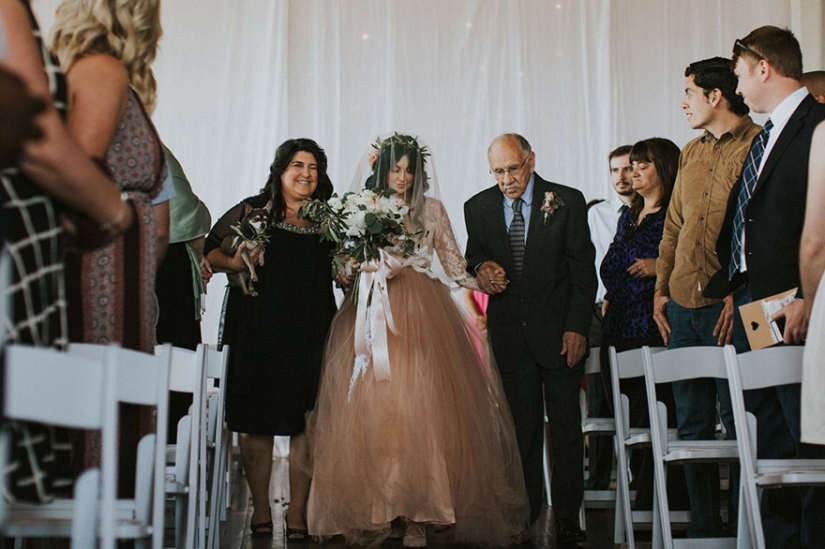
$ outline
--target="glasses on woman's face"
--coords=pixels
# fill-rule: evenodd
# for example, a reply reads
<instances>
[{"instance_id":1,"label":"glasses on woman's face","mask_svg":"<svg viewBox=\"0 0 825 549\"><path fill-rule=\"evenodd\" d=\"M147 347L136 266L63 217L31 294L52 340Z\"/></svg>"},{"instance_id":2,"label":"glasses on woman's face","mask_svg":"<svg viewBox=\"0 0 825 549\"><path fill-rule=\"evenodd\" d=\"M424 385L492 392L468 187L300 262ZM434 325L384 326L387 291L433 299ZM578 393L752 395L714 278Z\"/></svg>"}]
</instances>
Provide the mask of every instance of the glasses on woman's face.
<instances>
[{"instance_id":1,"label":"glasses on woman's face","mask_svg":"<svg viewBox=\"0 0 825 549\"><path fill-rule=\"evenodd\" d=\"M764 56L753 49L744 44L740 39L737 39L734 44L733 50L735 54L736 53L746 52L755 57L759 60L767 60Z\"/></svg>"},{"instance_id":2,"label":"glasses on woman's face","mask_svg":"<svg viewBox=\"0 0 825 549\"><path fill-rule=\"evenodd\" d=\"M504 179L505 175L509 173L510 176L513 177L523 168L529 158L530 154L528 153L525 157L523 161L518 165L513 165L506 168L497 168L490 171L498 182Z\"/></svg>"}]
</instances>

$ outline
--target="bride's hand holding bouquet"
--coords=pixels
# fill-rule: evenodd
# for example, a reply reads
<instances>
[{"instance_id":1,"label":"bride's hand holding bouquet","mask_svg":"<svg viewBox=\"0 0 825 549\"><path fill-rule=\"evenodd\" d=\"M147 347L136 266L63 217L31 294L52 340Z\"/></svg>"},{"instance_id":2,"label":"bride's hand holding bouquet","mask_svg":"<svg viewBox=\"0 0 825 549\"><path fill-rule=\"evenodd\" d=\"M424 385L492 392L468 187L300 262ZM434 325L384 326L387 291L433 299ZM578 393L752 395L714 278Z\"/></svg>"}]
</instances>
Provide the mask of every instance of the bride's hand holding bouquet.
<instances>
[{"instance_id":1,"label":"bride's hand holding bouquet","mask_svg":"<svg viewBox=\"0 0 825 549\"><path fill-rule=\"evenodd\" d=\"M356 282L352 296L356 301L358 289L357 280L362 270L374 270L382 259L380 250L385 249L393 254L406 258L414 254L416 250L416 235L408 230L403 221L410 209L393 189L372 190L366 189L358 192L348 192L339 197L336 193L328 201L316 200L306 201L299 209L298 216L319 224L321 238L334 243L333 266L341 284Z\"/></svg>"}]
</instances>

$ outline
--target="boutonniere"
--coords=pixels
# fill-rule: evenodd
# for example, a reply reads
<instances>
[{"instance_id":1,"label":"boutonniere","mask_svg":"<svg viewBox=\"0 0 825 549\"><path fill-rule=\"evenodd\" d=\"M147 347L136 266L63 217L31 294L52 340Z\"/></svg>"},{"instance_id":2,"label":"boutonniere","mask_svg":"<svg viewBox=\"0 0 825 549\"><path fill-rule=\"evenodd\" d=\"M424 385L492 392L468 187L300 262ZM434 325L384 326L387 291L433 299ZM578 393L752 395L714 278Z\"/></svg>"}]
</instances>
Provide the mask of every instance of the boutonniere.
<instances>
[{"instance_id":1,"label":"boutonniere","mask_svg":"<svg viewBox=\"0 0 825 549\"><path fill-rule=\"evenodd\" d=\"M550 191L545 193L541 208L541 212L543 212L543 221L546 225L549 216L553 215L556 210L565 205L563 199L560 197L556 196L554 192Z\"/></svg>"}]
</instances>

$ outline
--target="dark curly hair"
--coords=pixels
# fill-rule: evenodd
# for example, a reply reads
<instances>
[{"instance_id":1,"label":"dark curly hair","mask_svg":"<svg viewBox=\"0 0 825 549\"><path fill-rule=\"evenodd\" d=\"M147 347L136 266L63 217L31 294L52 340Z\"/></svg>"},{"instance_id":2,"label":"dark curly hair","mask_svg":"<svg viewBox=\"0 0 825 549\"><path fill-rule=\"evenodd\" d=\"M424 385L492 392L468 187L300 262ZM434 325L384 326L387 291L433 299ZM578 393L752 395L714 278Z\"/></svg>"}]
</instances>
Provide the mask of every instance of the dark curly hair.
<instances>
[{"instance_id":1,"label":"dark curly hair","mask_svg":"<svg viewBox=\"0 0 825 549\"><path fill-rule=\"evenodd\" d=\"M306 138L288 139L278 147L275 153L275 158L270 167L270 175L260 194L266 195L273 200L272 217L272 222L277 223L284 219L286 212L286 204L281 192L282 188L281 176L285 172L295 155L299 152L307 152L313 155L318 167L318 185L311 198L316 199L328 200L333 192L333 185L327 173L328 163L326 153L314 140Z\"/></svg>"}]
</instances>

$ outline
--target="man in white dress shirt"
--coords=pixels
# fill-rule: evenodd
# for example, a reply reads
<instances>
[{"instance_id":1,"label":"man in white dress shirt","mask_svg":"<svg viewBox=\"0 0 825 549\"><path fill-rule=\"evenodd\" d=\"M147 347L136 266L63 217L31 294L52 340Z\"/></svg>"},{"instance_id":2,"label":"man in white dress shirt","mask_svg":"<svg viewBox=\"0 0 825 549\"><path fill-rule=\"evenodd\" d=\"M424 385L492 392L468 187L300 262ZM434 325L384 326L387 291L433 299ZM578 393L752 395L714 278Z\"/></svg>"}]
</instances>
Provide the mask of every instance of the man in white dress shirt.
<instances>
[{"instance_id":1,"label":"man in white dress shirt","mask_svg":"<svg viewBox=\"0 0 825 549\"><path fill-rule=\"evenodd\" d=\"M630 204L635 193L632 188L630 155L631 145L623 145L612 151L608 157L613 190L616 192L607 199L593 205L588 210L588 222L596 254L595 267L598 275L602 262L615 235L618 221L625 206ZM589 466L586 490L605 490L609 488L613 453L611 436L591 436L589 440ZM588 417L612 417L606 397L604 385L600 374L591 374L587 377L588 389ZM589 348L599 347L601 343L602 308L604 300L605 288L599 276L593 317L589 335Z\"/></svg>"}]
</instances>

